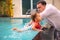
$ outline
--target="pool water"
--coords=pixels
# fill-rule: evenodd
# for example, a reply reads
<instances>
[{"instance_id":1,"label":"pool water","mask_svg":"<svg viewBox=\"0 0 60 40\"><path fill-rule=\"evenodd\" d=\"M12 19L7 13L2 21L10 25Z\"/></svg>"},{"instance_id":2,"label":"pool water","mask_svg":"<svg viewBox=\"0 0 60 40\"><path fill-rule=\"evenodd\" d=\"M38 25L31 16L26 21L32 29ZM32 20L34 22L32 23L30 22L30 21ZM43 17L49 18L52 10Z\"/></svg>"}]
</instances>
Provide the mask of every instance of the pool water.
<instances>
[{"instance_id":1,"label":"pool water","mask_svg":"<svg viewBox=\"0 0 60 40\"><path fill-rule=\"evenodd\" d=\"M29 30L22 32L18 32L11 30L14 26L15 27L20 28L20 29L24 27L24 25L30 21L30 19L28 18L22 18L18 19L6 18L0 18L0 40L31 40L35 37L38 32L37 31Z\"/></svg>"}]
</instances>

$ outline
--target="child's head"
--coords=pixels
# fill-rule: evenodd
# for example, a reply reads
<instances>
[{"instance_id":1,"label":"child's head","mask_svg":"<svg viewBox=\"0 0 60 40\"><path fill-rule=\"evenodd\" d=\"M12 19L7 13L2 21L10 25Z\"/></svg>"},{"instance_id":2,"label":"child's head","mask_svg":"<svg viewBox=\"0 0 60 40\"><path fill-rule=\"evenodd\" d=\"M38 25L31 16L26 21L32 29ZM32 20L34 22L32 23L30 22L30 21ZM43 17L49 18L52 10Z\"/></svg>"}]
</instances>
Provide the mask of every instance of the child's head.
<instances>
[{"instance_id":1,"label":"child's head","mask_svg":"<svg viewBox=\"0 0 60 40\"><path fill-rule=\"evenodd\" d=\"M40 15L38 12L36 12L31 15L31 19L34 21L40 21L41 20Z\"/></svg>"}]
</instances>

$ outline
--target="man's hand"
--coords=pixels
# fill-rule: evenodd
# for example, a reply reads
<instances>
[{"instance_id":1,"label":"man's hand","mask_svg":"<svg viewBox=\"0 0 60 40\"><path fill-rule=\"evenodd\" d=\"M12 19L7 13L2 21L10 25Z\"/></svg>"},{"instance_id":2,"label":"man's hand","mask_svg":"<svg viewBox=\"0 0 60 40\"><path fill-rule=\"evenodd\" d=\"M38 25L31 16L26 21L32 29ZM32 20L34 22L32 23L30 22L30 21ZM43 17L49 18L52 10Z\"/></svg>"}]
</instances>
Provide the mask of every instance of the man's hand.
<instances>
[{"instance_id":1,"label":"man's hand","mask_svg":"<svg viewBox=\"0 0 60 40\"><path fill-rule=\"evenodd\" d=\"M39 30L39 32L42 32L44 30Z\"/></svg>"}]
</instances>

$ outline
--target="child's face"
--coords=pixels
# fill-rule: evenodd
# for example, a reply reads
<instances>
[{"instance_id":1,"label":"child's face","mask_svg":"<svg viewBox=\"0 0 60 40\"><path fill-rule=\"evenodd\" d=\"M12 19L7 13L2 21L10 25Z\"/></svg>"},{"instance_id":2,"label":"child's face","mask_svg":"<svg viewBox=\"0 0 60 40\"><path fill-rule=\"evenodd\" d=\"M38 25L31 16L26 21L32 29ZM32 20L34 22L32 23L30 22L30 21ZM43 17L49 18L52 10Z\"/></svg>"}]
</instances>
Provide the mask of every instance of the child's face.
<instances>
[{"instance_id":1,"label":"child's face","mask_svg":"<svg viewBox=\"0 0 60 40\"><path fill-rule=\"evenodd\" d=\"M36 20L39 21L41 20L40 15L38 12L36 15Z\"/></svg>"}]
</instances>

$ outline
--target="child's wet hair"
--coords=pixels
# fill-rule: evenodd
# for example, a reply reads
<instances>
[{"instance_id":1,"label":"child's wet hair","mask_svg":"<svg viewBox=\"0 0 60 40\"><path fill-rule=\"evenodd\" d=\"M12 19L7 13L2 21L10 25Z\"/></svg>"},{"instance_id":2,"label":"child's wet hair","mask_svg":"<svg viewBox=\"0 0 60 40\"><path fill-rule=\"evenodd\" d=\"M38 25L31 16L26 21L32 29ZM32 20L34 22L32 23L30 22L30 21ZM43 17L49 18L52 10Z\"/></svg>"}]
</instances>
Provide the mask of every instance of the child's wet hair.
<instances>
[{"instance_id":1,"label":"child's wet hair","mask_svg":"<svg viewBox=\"0 0 60 40\"><path fill-rule=\"evenodd\" d=\"M34 22L37 15L38 12L33 12L35 13L31 14L31 18Z\"/></svg>"}]
</instances>

